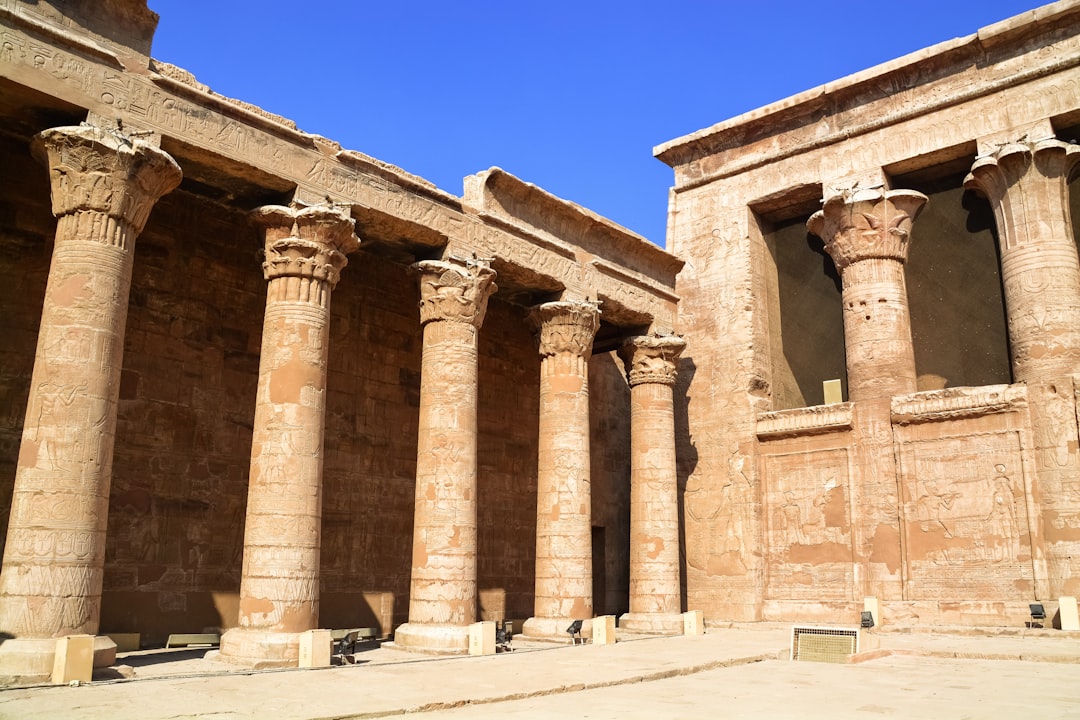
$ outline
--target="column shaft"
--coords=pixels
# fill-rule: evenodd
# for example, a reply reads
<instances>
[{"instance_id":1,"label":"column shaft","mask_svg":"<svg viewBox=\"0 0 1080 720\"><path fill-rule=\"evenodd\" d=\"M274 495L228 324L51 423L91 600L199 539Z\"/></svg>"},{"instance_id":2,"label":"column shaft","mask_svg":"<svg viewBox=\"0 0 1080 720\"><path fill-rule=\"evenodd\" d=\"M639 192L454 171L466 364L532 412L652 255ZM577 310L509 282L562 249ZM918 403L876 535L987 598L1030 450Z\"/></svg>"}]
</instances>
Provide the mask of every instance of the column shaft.
<instances>
[{"instance_id":1,"label":"column shaft","mask_svg":"<svg viewBox=\"0 0 1080 720\"><path fill-rule=\"evenodd\" d=\"M592 576L590 452L588 365L594 336L599 325L599 311L593 304L554 302L535 308L532 318L537 327L541 354L535 599L534 616L526 621L523 628L524 634L536 637L565 638L567 628L573 620L590 621L593 615ZM586 625L582 631L587 635L591 629Z\"/></svg>"},{"instance_id":2,"label":"column shaft","mask_svg":"<svg viewBox=\"0 0 1080 720\"><path fill-rule=\"evenodd\" d=\"M223 636L220 656L233 663L295 666L299 656L299 633L318 627L324 420L331 292L346 261L345 254L357 248L352 219L339 210L316 207L299 210L271 205L257 210L254 218L266 228L266 260L264 268L268 283L253 434L238 626Z\"/></svg>"},{"instance_id":3,"label":"column shaft","mask_svg":"<svg viewBox=\"0 0 1080 720\"><path fill-rule=\"evenodd\" d=\"M631 389L631 428L630 613L621 617L620 626L629 631L675 634L682 632L681 605L681 580L679 560L679 527L673 395L678 359L686 344L678 337L643 337L631 338L621 349Z\"/></svg>"},{"instance_id":4,"label":"column shaft","mask_svg":"<svg viewBox=\"0 0 1080 720\"><path fill-rule=\"evenodd\" d=\"M478 335L490 293L495 291L494 272L483 263L463 267L440 261L424 261L414 266L420 274L423 339L409 621L395 631L395 644L406 649L436 653L465 653L468 649L468 625L475 621L477 605L477 539L476 512Z\"/></svg>"},{"instance_id":5,"label":"column shaft","mask_svg":"<svg viewBox=\"0 0 1080 720\"><path fill-rule=\"evenodd\" d=\"M55 244L43 306L30 393L19 456L0 583L0 628L16 637L0 645L0 674L42 678L52 671L53 638L98 631L117 406L135 238L141 231L156 200L180 183L181 171L174 161L157 147L88 125L47 130L35 139L34 153L50 166L54 215L58 217Z\"/></svg>"}]
</instances>

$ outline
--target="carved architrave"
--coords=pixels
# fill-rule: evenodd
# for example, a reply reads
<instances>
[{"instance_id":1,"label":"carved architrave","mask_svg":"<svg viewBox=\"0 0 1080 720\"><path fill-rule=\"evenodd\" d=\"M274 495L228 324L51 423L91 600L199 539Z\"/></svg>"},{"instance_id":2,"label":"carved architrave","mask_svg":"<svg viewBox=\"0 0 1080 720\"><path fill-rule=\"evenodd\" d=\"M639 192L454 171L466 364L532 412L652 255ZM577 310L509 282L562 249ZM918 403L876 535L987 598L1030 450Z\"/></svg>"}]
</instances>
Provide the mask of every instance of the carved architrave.
<instances>
[{"instance_id":1,"label":"carved architrave","mask_svg":"<svg viewBox=\"0 0 1080 720\"><path fill-rule=\"evenodd\" d=\"M440 320L472 324L476 329L482 325L489 297L498 289L494 281L496 274L485 261L471 261L464 265L441 261L422 261L411 266L420 272L420 312L421 324Z\"/></svg>"},{"instance_id":2,"label":"carved architrave","mask_svg":"<svg viewBox=\"0 0 1080 720\"><path fill-rule=\"evenodd\" d=\"M177 163L165 152L145 141L91 125L50 128L35 136L32 153L49 167L53 214L59 218L86 213L104 215L112 222L90 224L97 232L78 232L79 238L122 247L141 232L156 201L181 183L182 173Z\"/></svg>"},{"instance_id":3,"label":"carved architrave","mask_svg":"<svg viewBox=\"0 0 1080 720\"><path fill-rule=\"evenodd\" d=\"M680 337L667 335L652 335L650 336L636 336L628 339L619 349L619 353L626 367L628 380L631 387L645 383L656 383L674 386L678 372L678 360L686 345L686 341Z\"/></svg>"},{"instance_id":4,"label":"carved architrave","mask_svg":"<svg viewBox=\"0 0 1080 720\"><path fill-rule=\"evenodd\" d=\"M888 191L876 190L858 190L830 197L825 202L823 209L814 214L808 222L808 229L824 241L825 247L841 274L852 263L872 258L892 259L904 263L907 257L911 225L928 199L925 195L911 190L896 190Z\"/></svg>"},{"instance_id":5,"label":"carved architrave","mask_svg":"<svg viewBox=\"0 0 1080 720\"><path fill-rule=\"evenodd\" d=\"M567 353L580 357L586 360L591 356L593 341L599 326L600 310L595 304L576 302L551 302L536 307L531 311L530 319L537 331L540 356L546 357Z\"/></svg>"}]
</instances>

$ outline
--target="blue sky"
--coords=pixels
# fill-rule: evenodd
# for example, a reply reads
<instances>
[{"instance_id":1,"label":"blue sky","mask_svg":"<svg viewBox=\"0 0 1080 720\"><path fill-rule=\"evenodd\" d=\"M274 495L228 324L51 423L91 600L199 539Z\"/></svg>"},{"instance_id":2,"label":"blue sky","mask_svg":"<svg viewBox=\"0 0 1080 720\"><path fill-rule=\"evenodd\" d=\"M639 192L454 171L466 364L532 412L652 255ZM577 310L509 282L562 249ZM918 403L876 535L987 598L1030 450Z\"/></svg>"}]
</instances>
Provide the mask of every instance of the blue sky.
<instances>
[{"instance_id":1,"label":"blue sky","mask_svg":"<svg viewBox=\"0 0 1080 720\"><path fill-rule=\"evenodd\" d=\"M559 196L583 205L663 245L671 170L651 155L654 146L788 96L1037 7L1039 0L920 0L861 2L850 0L756 0L572 1L485 0L382 2L243 0L149 0L148 5L161 15L152 55L184 68L219 93L247 101L296 121L299 127L398 166L460 196L464 176L496 165Z\"/></svg>"}]
</instances>

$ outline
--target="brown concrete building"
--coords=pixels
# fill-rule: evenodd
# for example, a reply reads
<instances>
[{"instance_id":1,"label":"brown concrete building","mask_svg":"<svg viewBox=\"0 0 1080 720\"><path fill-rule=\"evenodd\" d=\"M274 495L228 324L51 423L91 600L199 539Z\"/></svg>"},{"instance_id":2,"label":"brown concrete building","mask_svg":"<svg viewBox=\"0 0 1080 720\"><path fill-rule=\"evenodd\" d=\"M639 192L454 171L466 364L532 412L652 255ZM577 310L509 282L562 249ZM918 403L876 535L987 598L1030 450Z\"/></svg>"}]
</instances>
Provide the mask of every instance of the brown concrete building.
<instances>
[{"instance_id":1,"label":"brown concrete building","mask_svg":"<svg viewBox=\"0 0 1080 720\"><path fill-rule=\"evenodd\" d=\"M883 623L1019 624L1029 602L1080 593L1080 457L1074 375L1080 370L1080 268L1068 205L1080 106L1080 2L1062 2L663 145L657 155L675 169L668 253L609 221L495 168L467 178L462 197L201 85L187 72L149 57L156 17L141 0L82 2L0 0L0 488L7 528L0 590L0 676L43 677L50 670L56 637L135 631L152 644L172 633L222 629L221 658L240 663L295 664L301 630L371 625L403 647L428 652L464 652L473 620L516 618L531 637L564 637L568 620L619 613L623 629L674 633L682 609L702 609L710 622L769 619L849 621L868 595L880 599ZM822 380L846 381L848 402L822 406Z\"/></svg>"}]
</instances>

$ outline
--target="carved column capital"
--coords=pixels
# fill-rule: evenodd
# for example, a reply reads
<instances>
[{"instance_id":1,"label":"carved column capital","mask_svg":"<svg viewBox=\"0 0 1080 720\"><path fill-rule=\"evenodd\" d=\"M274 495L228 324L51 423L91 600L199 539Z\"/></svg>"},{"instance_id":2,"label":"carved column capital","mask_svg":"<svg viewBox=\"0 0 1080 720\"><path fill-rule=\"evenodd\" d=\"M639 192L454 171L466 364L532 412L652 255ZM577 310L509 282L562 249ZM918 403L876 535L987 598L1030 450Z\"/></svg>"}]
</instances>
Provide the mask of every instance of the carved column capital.
<instances>
[{"instance_id":1,"label":"carved column capital","mask_svg":"<svg viewBox=\"0 0 1080 720\"><path fill-rule=\"evenodd\" d=\"M1068 182L1080 161L1080 147L1052 138L1048 138L1034 142L1020 141L999 145L993 153L979 157L965 179L964 186L984 194L992 205L998 218L1004 250L1037 239L1032 235L1039 230L1039 225L1030 227L1028 215L1043 208L1041 204L1029 209L1031 199L1025 196L1036 194L1064 208L1068 207ZM1057 213L1047 213L1047 217L1038 219L1044 225L1050 220L1052 231L1065 232L1067 228L1057 226Z\"/></svg>"},{"instance_id":2,"label":"carved column capital","mask_svg":"<svg viewBox=\"0 0 1080 720\"><path fill-rule=\"evenodd\" d=\"M422 261L411 266L420 273L420 317L422 325L435 321L447 321L471 324L478 329L482 325L489 297L498 289L494 281L496 274L484 261L469 262L466 266L443 261Z\"/></svg>"},{"instance_id":3,"label":"carved column capital","mask_svg":"<svg viewBox=\"0 0 1080 720\"><path fill-rule=\"evenodd\" d=\"M252 219L265 230L265 246L264 277L268 280L284 277L293 277L324 282L332 289L336 286L342 270L347 264L346 254L355 251L359 246L359 241L354 232L355 221L346 212L336 208L321 206L298 208L282 206L263 206L252 211Z\"/></svg>"},{"instance_id":4,"label":"carved column capital","mask_svg":"<svg viewBox=\"0 0 1080 720\"><path fill-rule=\"evenodd\" d=\"M855 190L826 199L823 209L815 213L807 223L809 231L823 240L827 251L840 272L853 263L872 258L883 258L906 262L911 225L927 200L926 195L910 190L874 190Z\"/></svg>"},{"instance_id":5,"label":"carved column capital","mask_svg":"<svg viewBox=\"0 0 1080 720\"><path fill-rule=\"evenodd\" d=\"M34 137L32 153L49 167L51 186L52 210L56 218L83 212L101 213L126 226L120 240L130 234L136 236L142 231L151 210L158 199L178 186L182 178L180 167L167 153L142 140L87 124L47 129ZM110 242L109 238L99 236L87 238Z\"/></svg>"},{"instance_id":6,"label":"carved column capital","mask_svg":"<svg viewBox=\"0 0 1080 720\"><path fill-rule=\"evenodd\" d=\"M655 383L673 386L677 380L678 360L686 345L685 340L677 336L663 335L634 336L625 341L619 349L619 354L626 366L628 380L631 387L647 383Z\"/></svg>"},{"instance_id":7,"label":"carved column capital","mask_svg":"<svg viewBox=\"0 0 1080 720\"><path fill-rule=\"evenodd\" d=\"M587 359L591 356L593 340L599 327L600 311L596 304L581 302L551 302L534 307L530 314L530 320L537 332L540 356L547 357L567 353Z\"/></svg>"}]
</instances>

